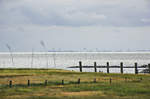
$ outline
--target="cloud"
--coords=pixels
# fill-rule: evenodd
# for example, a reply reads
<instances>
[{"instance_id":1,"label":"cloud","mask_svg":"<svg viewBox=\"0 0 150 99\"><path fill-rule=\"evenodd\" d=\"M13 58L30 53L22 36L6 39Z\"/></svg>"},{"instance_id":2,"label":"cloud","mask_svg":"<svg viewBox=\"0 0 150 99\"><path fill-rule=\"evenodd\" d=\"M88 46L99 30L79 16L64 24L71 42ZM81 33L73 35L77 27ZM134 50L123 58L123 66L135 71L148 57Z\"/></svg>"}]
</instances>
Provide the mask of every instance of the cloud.
<instances>
[{"instance_id":1,"label":"cloud","mask_svg":"<svg viewBox=\"0 0 150 99\"><path fill-rule=\"evenodd\" d=\"M1 1L0 12L0 25L7 24L33 24L46 25L53 26L51 25L66 26L84 26L93 25L114 26L145 26L145 24L139 20L145 17L149 17L149 4L148 0L96 0L54 0L56 1L50 0L43 0L45 1L37 0L13 0L13 2L10 0L3 0ZM150 24L146 24L146 25L150 25Z\"/></svg>"},{"instance_id":2,"label":"cloud","mask_svg":"<svg viewBox=\"0 0 150 99\"><path fill-rule=\"evenodd\" d=\"M142 22L146 23L150 23L150 19L141 19Z\"/></svg>"},{"instance_id":3,"label":"cloud","mask_svg":"<svg viewBox=\"0 0 150 99\"><path fill-rule=\"evenodd\" d=\"M54 48L71 49L76 49L87 48L91 49L97 48L106 50L131 49L150 49L147 45L147 42L150 42L149 36L150 26L149 17L150 19L150 1L148 0L0 0L0 51L7 51L5 44L7 43L13 47L14 51L30 51L34 47L37 51L41 51L42 49L39 43L43 39L48 49Z\"/></svg>"}]
</instances>

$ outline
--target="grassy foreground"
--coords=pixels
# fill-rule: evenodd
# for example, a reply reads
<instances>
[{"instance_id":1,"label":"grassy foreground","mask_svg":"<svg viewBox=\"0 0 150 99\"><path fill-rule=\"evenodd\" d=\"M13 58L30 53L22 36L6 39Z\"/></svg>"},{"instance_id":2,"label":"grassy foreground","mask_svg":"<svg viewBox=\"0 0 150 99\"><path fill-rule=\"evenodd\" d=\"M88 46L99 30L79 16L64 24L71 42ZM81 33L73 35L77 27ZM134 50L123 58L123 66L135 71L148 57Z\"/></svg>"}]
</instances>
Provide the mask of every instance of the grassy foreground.
<instances>
[{"instance_id":1,"label":"grassy foreground","mask_svg":"<svg viewBox=\"0 0 150 99\"><path fill-rule=\"evenodd\" d=\"M0 99L150 99L150 75L148 74L141 74L137 75L131 74L115 74L95 73L91 73L87 72L83 73L71 71L63 70L59 70L51 69L47 70L41 69L0 69ZM13 84L12 88L9 88L8 84L11 79ZM30 86L26 85L28 80L30 80L31 85ZM45 80L49 80L48 81L47 85L44 84ZM80 84L76 83L80 77ZM96 83L93 82L94 78L96 78ZM64 80L64 85L62 85L62 80ZM111 85L110 82L110 77L112 80Z\"/></svg>"}]
</instances>

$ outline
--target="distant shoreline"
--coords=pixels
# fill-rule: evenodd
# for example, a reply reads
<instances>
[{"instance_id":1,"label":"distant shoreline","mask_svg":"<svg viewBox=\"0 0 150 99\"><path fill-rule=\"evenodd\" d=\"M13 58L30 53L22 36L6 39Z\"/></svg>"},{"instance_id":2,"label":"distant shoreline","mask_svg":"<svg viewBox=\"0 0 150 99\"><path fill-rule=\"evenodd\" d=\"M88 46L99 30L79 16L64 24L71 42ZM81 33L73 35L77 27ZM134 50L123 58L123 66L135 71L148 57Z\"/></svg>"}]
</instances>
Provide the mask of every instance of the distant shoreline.
<instances>
[{"instance_id":1,"label":"distant shoreline","mask_svg":"<svg viewBox=\"0 0 150 99\"><path fill-rule=\"evenodd\" d=\"M32 53L34 53L39 54L37 53L41 54L50 53L150 53L150 51L141 52L139 51L127 52L123 51L125 52L116 52L118 51L114 52L116 51L108 52L101 52L91 51L93 52L85 51L86 52L82 51L80 52L78 51L74 52L76 51L72 52L67 51L69 52L65 51L67 52L63 51L65 52L61 51L51 52L40 52L41 51L37 52L36 51ZM26 54L24 53L28 54L31 54L32 52L27 51L29 52L25 51L27 52L11 52L14 54ZM10 54L10 52L0 52L0 54Z\"/></svg>"}]
</instances>

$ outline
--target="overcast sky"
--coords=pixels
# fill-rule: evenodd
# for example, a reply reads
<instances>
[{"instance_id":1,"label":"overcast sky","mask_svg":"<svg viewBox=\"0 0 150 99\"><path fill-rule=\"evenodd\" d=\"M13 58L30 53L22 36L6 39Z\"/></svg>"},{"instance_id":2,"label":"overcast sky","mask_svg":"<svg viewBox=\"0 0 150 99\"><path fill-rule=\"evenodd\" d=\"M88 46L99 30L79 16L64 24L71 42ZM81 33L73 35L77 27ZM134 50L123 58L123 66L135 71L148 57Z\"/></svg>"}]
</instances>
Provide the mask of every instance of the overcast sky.
<instances>
[{"instance_id":1,"label":"overcast sky","mask_svg":"<svg viewBox=\"0 0 150 99\"><path fill-rule=\"evenodd\" d=\"M90 49L109 50L142 50L140 49L146 50L150 49L150 0L0 0L0 51L9 51L5 45L5 44L9 44L13 51L31 51L33 47L35 51L40 51L44 50L40 44L40 41L43 40L46 46L46 50L50 50L53 48L57 49L80 50L84 48Z\"/></svg>"}]
</instances>

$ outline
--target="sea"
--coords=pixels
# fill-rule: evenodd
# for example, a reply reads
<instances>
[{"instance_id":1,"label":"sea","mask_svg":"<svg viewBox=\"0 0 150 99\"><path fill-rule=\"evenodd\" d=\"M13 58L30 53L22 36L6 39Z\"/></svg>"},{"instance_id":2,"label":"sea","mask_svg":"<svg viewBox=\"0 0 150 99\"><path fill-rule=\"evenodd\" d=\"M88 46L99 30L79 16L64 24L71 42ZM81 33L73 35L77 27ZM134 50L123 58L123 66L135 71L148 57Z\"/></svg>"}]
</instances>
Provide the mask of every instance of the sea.
<instances>
[{"instance_id":1,"label":"sea","mask_svg":"<svg viewBox=\"0 0 150 99\"><path fill-rule=\"evenodd\" d=\"M0 68L45 68L62 69L74 71L79 71L79 69L77 68L69 68L67 67L74 66L79 66L79 61L82 61L82 65L85 66L93 66L95 61L96 63L97 61L97 65L106 65L106 61L110 63L110 67L112 65L120 65L120 62L123 62L124 66L134 66L134 63L137 62L139 67L140 66L143 65L148 65L146 64L150 63L150 52L0 52ZM136 69L132 68L124 68L124 73L134 73ZM110 68L110 72L113 73L120 73L120 69L118 68ZM83 68L83 72L94 72L94 68ZM97 71L106 73L106 68L98 68L98 70ZM141 71L145 68L140 68L137 70Z\"/></svg>"}]
</instances>

